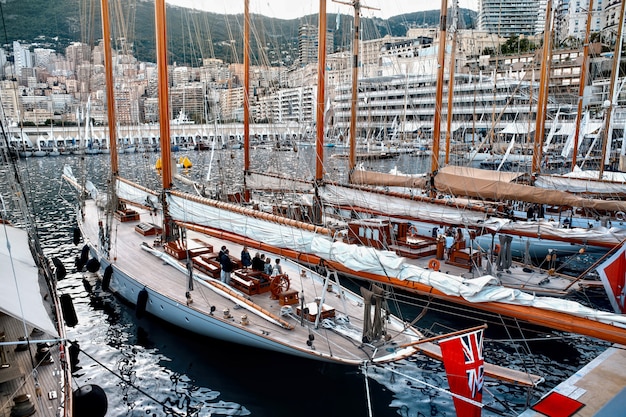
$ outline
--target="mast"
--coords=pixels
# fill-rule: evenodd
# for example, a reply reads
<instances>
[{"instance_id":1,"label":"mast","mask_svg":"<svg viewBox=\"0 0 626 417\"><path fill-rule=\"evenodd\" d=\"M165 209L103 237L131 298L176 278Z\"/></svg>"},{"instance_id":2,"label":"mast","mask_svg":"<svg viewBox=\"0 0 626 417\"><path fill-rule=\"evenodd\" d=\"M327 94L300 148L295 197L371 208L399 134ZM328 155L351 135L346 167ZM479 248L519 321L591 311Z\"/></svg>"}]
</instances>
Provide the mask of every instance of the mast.
<instances>
[{"instance_id":1,"label":"mast","mask_svg":"<svg viewBox=\"0 0 626 417\"><path fill-rule=\"evenodd\" d=\"M244 177L244 201L249 202L250 200L250 192L246 185L246 177L250 167L250 141L249 110L249 83L250 54L249 47L250 22L249 9L249 0L244 0L244 49L243 53L244 73L244 85L243 89L244 105Z\"/></svg>"},{"instance_id":2,"label":"mast","mask_svg":"<svg viewBox=\"0 0 626 417\"><path fill-rule=\"evenodd\" d=\"M319 12L318 45L317 91L316 116L316 160L315 183L315 193L313 203L313 222L316 224L321 224L322 218L322 214L321 201L319 195L319 187L323 181L324 169L323 171L324 153L324 127L325 123L324 116L325 88L326 43L326 19L326 0L320 0Z\"/></svg>"},{"instance_id":3,"label":"mast","mask_svg":"<svg viewBox=\"0 0 626 417\"><path fill-rule=\"evenodd\" d=\"M359 47L360 7L360 0L355 0L351 3L354 8L354 25L352 47L353 51L352 62L352 81L351 104L350 136L349 149L349 176L348 181L351 182L353 173L356 165L356 135L357 129L356 124L357 120L358 92L358 73Z\"/></svg>"},{"instance_id":4,"label":"mast","mask_svg":"<svg viewBox=\"0 0 626 417\"><path fill-rule=\"evenodd\" d=\"M549 76L548 78L551 58L551 37L552 31L551 27L552 17L552 0L546 1L546 16L544 32L539 93L537 108L535 136L533 150L532 169L531 174L533 178L540 172L540 168L542 156L542 151L543 137L545 133L545 122L547 103Z\"/></svg>"},{"instance_id":5,"label":"mast","mask_svg":"<svg viewBox=\"0 0 626 417\"><path fill-rule=\"evenodd\" d=\"M352 58L352 73L351 111L350 126L349 131L350 135L349 140L349 173L348 182L352 183L352 178L356 164L356 153L357 129L356 125L357 121L358 99L358 68L359 64L360 16L360 11L362 7L370 9L379 10L375 8L366 6L361 6L360 0L352 0L352 2L336 1L335 2L343 4L350 5L354 8L354 25L352 47L353 51Z\"/></svg>"},{"instance_id":6,"label":"mast","mask_svg":"<svg viewBox=\"0 0 626 417\"><path fill-rule=\"evenodd\" d=\"M445 51L446 47L447 25L447 0L441 0L441 6L438 59L438 69L436 85L436 100L433 126L432 145L432 154L431 175L435 176L439 168L439 159L440 137L441 123L442 101L444 79Z\"/></svg>"},{"instance_id":7,"label":"mast","mask_svg":"<svg viewBox=\"0 0 626 417\"><path fill-rule=\"evenodd\" d=\"M599 162L599 179L603 179L604 167L604 162L606 158L607 148L608 143L611 138L612 131L611 120L612 113L617 100L615 96L616 83L619 77L619 64L621 53L622 40L626 0L622 0L620 8L620 17L618 21L619 26L617 36L610 80L610 90L608 99L609 103L606 109L604 132L602 144L602 152L601 159Z\"/></svg>"},{"instance_id":8,"label":"mast","mask_svg":"<svg viewBox=\"0 0 626 417\"><path fill-rule=\"evenodd\" d=\"M455 0L453 12L452 39L449 74L448 90L447 117L446 136L445 165L449 164L450 145L451 139L451 129L453 114L454 75L456 67L455 58L457 35L458 11L458 0Z\"/></svg>"},{"instance_id":9,"label":"mast","mask_svg":"<svg viewBox=\"0 0 626 417\"><path fill-rule=\"evenodd\" d=\"M583 50L583 54L581 66L581 71L579 83L579 90L577 108L577 113L575 125L574 139L572 161L572 171L575 169L577 161L577 155L580 133L580 124L582 119L583 99L586 82L586 78L588 70L588 60L591 24L593 9L593 0L589 0L586 25L586 29Z\"/></svg>"},{"instance_id":10,"label":"mast","mask_svg":"<svg viewBox=\"0 0 626 417\"><path fill-rule=\"evenodd\" d=\"M169 241L171 237L171 221L168 212L166 194L172 187L171 157L170 154L170 138L168 86L167 48L166 29L166 17L165 0L156 0L155 5L155 21L156 35L157 57L158 92L160 127L160 138L162 169L162 199L164 223L163 238L164 243Z\"/></svg>"},{"instance_id":11,"label":"mast","mask_svg":"<svg viewBox=\"0 0 626 417\"><path fill-rule=\"evenodd\" d=\"M112 63L112 54L110 34L111 32L110 28L108 2L107 0L101 0L101 14L103 35L104 57L106 84L107 110L109 133L109 138L111 173L112 178L115 179L118 175L119 168L118 165L116 117L115 116L115 104L113 78Z\"/></svg>"}]
</instances>

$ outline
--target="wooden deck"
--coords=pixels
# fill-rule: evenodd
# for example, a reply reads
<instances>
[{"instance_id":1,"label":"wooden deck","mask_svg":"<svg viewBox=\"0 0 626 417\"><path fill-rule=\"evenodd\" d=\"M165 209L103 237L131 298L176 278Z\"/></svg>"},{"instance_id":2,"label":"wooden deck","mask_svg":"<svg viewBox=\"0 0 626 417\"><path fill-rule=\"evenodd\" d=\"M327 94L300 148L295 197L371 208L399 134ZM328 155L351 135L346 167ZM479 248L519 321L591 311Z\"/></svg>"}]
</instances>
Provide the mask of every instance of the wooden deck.
<instances>
[{"instance_id":1,"label":"wooden deck","mask_svg":"<svg viewBox=\"0 0 626 417\"><path fill-rule=\"evenodd\" d=\"M113 228L117 233L113 240L115 244L111 251L111 261L143 286L157 290L161 294L202 314L210 315L213 307L215 317L240 327L253 334L264 337L268 335L286 345L295 345L303 351L313 350L331 357L339 356L355 360L363 360L375 351L375 346L361 345L361 334L350 337L321 328L315 329L313 323L301 320L296 314L296 306L284 306L267 291L245 292L233 285L224 286L215 272L209 274L206 265L212 265L213 271L216 265L211 257L221 246L227 246L232 257L239 258L242 249L241 245L204 235L188 230L184 247L177 247L184 253L195 254L191 260L196 276L201 277L201 282L194 282L194 289L190 292L186 256L178 256L178 267L174 268L140 247L145 245L161 253L165 250L160 244L158 237L140 234L134 227L142 221L159 224L160 220L141 212L138 221L116 222ZM343 300L339 295L337 285L332 286L333 290L322 294L322 286L314 281L302 266L282 258L283 271L289 276L291 288L297 290L303 302L308 303L325 296L324 303L332 305L340 315L347 317L355 328L363 328L363 305L350 299ZM414 339L414 335L410 336L401 328L389 329L394 336L393 342L399 346ZM84 229L85 237L95 241L98 235L96 225L87 222ZM97 219L94 204L88 204L87 218ZM315 334L314 346L308 346L309 334ZM274 323L281 321L289 324L290 330ZM189 305L186 296L188 292L192 301ZM110 288L116 290L113 280ZM168 253L178 252L167 249ZM275 255L267 254L274 260ZM232 272L231 279L236 275Z\"/></svg>"},{"instance_id":2,"label":"wooden deck","mask_svg":"<svg viewBox=\"0 0 626 417\"><path fill-rule=\"evenodd\" d=\"M0 337L0 341L5 343L16 342L23 338L28 338L31 343L18 345L7 344L0 347L2 360L1 359L0 375L1 415L9 417L12 408L15 404L14 399L20 396L27 395L38 415L57 415L57 411L60 406L63 395L61 391L60 357L58 344L52 344L48 346L50 360L43 360L37 370L35 379L33 361L37 362L40 358L37 354L37 341L51 339L46 334L39 332L34 332L31 326L26 325L26 336L24 324L19 320L0 312L0 333L5 334ZM36 389L36 382L40 389Z\"/></svg>"},{"instance_id":3,"label":"wooden deck","mask_svg":"<svg viewBox=\"0 0 626 417\"><path fill-rule=\"evenodd\" d=\"M518 262L513 262L510 268L503 270L499 270L489 260L487 256L476 251L470 253L470 249L465 249L457 253L453 253L450 257L442 256L408 257L407 262L427 269L433 269L431 262L436 259L440 271L466 278L474 278L485 275L490 274L498 278L500 282L504 287L516 289L539 295L556 296L562 296L578 290L589 283L582 281L576 283L575 278Z\"/></svg>"},{"instance_id":4,"label":"wooden deck","mask_svg":"<svg viewBox=\"0 0 626 417\"><path fill-rule=\"evenodd\" d=\"M571 416L576 417L613 417L623 415L626 404L626 346L620 345L613 345L595 359L557 386L553 391L580 402L584 405ZM520 417L544 417L542 413L529 409L520 415Z\"/></svg>"}]
</instances>

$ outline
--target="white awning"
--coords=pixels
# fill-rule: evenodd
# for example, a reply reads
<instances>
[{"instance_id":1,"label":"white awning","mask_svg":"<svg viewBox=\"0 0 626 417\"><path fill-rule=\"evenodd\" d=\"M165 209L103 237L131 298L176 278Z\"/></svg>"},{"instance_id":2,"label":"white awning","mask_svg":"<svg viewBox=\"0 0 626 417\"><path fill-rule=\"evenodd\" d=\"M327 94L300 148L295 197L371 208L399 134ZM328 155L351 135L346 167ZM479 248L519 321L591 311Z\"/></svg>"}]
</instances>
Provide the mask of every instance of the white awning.
<instances>
[{"instance_id":1,"label":"white awning","mask_svg":"<svg viewBox=\"0 0 626 417\"><path fill-rule=\"evenodd\" d=\"M0 228L0 266L0 285L2 289L0 293L0 311L25 322L30 325L39 329L54 337L59 337L57 329L50 317L44 304L39 284L39 276L38 269L32 257L29 247L27 231L3 224Z\"/></svg>"},{"instance_id":2,"label":"white awning","mask_svg":"<svg viewBox=\"0 0 626 417\"><path fill-rule=\"evenodd\" d=\"M520 122L521 123L510 123L506 125L504 129L497 132L499 134L527 134L535 130L534 125Z\"/></svg>"}]
</instances>

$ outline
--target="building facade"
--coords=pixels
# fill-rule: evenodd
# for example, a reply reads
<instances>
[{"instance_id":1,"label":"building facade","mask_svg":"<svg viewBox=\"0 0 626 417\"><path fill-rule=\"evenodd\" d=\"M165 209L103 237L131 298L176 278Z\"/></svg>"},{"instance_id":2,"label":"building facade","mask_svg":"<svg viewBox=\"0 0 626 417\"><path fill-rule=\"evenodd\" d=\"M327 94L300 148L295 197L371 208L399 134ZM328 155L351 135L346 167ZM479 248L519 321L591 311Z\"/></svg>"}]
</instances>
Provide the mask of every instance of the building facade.
<instances>
[{"instance_id":1,"label":"building facade","mask_svg":"<svg viewBox=\"0 0 626 417\"><path fill-rule=\"evenodd\" d=\"M504 37L517 36L522 35L531 36L542 32L545 25L545 14L546 0L479 0L478 25L478 29L490 33L494 33Z\"/></svg>"}]
</instances>

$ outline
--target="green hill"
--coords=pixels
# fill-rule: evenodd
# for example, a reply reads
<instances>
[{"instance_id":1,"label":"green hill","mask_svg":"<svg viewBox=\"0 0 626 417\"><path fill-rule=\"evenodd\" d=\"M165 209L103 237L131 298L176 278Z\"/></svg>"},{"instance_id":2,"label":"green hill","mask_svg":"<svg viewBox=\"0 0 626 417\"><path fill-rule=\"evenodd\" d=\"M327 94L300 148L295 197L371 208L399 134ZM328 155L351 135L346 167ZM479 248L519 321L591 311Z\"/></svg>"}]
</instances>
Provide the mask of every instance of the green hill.
<instances>
[{"instance_id":1,"label":"green hill","mask_svg":"<svg viewBox=\"0 0 626 417\"><path fill-rule=\"evenodd\" d=\"M6 0L0 7L3 27L0 37L7 50L11 50L12 42L16 40L63 52L66 46L73 42L79 41L94 45L101 37L100 2L96 0ZM225 15L177 7L167 6L169 55L172 62L197 65L202 58L218 58L228 62L242 62L243 15ZM286 20L252 14L251 22L253 35L251 40L252 64L291 65L298 54L298 27L303 23L317 24L317 15L311 15L296 19ZM140 61L155 62L154 21L153 2L144 0L126 0L110 3L113 45L119 50L129 48ZM404 36L409 27L435 27L439 21L439 10L433 10L395 16L386 20L375 18L362 19L362 32L364 39L372 39L389 34L393 36ZM335 50L350 49L352 16L328 14L328 28L334 31ZM463 8L460 14L460 27L473 28L477 13Z\"/></svg>"}]
</instances>

